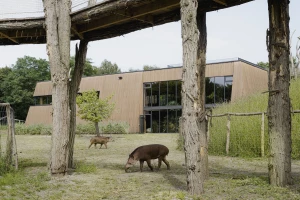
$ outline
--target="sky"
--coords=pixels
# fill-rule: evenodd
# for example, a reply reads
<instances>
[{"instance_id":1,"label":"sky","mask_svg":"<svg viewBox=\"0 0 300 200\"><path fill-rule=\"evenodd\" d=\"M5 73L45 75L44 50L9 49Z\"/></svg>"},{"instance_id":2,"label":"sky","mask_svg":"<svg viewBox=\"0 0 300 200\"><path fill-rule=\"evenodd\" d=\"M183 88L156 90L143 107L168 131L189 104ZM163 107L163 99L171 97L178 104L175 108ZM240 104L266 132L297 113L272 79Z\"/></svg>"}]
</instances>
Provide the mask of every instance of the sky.
<instances>
[{"instance_id":1,"label":"sky","mask_svg":"<svg viewBox=\"0 0 300 200\"><path fill-rule=\"evenodd\" d=\"M269 26L267 0L256 0L242 5L207 13L207 60L215 60L233 58L238 57L253 63L261 62L268 62L268 53L266 49L266 31ZM169 65L182 63L181 23L180 21L141 30L114 38L98 41L90 42L88 47L87 58L90 58L94 65L99 67L104 59L116 63L123 72L133 69L142 69L144 65L154 65L158 67L164 68ZM49 60L46 51L46 45L42 44L36 45L0 46L0 67L10 66L16 62L18 58L28 56ZM292 49L293 56L295 56L297 39L300 35L300 12L296 10L300 7L300 0L290 0L290 32L294 34L292 40ZM79 41L71 41L71 55L74 55L75 44Z\"/></svg>"}]
</instances>

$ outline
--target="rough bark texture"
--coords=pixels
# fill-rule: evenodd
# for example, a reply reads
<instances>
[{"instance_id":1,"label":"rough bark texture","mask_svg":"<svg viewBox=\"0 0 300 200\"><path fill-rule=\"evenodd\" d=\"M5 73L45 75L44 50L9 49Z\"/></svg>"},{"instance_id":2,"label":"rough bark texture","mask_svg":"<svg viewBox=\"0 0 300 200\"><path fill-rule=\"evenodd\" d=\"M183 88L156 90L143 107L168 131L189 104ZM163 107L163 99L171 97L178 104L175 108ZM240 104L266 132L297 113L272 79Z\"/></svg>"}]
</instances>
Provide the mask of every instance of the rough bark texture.
<instances>
[{"instance_id":1,"label":"rough bark texture","mask_svg":"<svg viewBox=\"0 0 300 200\"><path fill-rule=\"evenodd\" d=\"M79 46L79 50L76 44L75 55L75 65L74 70L72 74L70 83L69 88L69 98L70 112L71 110L70 117L70 126L69 143L70 147L69 148L69 153L68 164L69 168L74 168L73 164L73 160L74 144L75 140L76 120L76 97L79 90L79 87L83 73L84 67L85 61L86 63L86 58L88 42L84 40L81 40Z\"/></svg>"},{"instance_id":2,"label":"rough bark texture","mask_svg":"<svg viewBox=\"0 0 300 200\"><path fill-rule=\"evenodd\" d=\"M93 123L95 124L95 127L97 136L100 136L99 126L98 122Z\"/></svg>"},{"instance_id":3,"label":"rough bark texture","mask_svg":"<svg viewBox=\"0 0 300 200\"><path fill-rule=\"evenodd\" d=\"M206 47L206 14L198 12L198 2L191 0L181 0L181 14L182 32L183 54L183 64L182 87L182 124L181 133L184 137L184 146L187 171L187 182L188 192L193 195L198 195L203 193L203 182L208 176L208 166L207 143L205 109L205 100L204 96L205 92L205 81Z\"/></svg>"},{"instance_id":4,"label":"rough bark texture","mask_svg":"<svg viewBox=\"0 0 300 200\"><path fill-rule=\"evenodd\" d=\"M268 165L270 184L278 186L285 186L291 183L291 119L290 110L289 85L290 72L289 69L289 33L290 35L289 26L289 0L268 0L269 16L269 41L268 45L270 69L269 70L269 94L268 111L270 147L269 166Z\"/></svg>"},{"instance_id":5,"label":"rough bark texture","mask_svg":"<svg viewBox=\"0 0 300 200\"><path fill-rule=\"evenodd\" d=\"M70 35L71 21L70 17L71 5L71 0L63 0L59 1L53 0L44 0L45 17L47 37L47 51L49 58L50 67L51 71L52 91L53 119L53 127L51 151L50 166L50 170L52 175L60 174L64 175L67 171L68 166L69 144L70 113L69 106L69 95L68 84L69 80L68 76L70 57Z\"/></svg>"}]
</instances>

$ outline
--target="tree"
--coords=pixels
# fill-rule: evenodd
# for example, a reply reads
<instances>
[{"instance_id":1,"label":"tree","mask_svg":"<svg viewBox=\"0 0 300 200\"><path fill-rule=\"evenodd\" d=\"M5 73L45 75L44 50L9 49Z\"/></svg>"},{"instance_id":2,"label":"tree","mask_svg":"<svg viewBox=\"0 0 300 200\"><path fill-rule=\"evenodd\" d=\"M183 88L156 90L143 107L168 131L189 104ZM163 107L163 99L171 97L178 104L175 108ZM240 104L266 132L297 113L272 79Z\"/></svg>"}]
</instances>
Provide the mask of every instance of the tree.
<instances>
[{"instance_id":1,"label":"tree","mask_svg":"<svg viewBox=\"0 0 300 200\"><path fill-rule=\"evenodd\" d=\"M130 68L129 71L130 72L136 72L141 71L143 70Z\"/></svg>"},{"instance_id":2,"label":"tree","mask_svg":"<svg viewBox=\"0 0 300 200\"><path fill-rule=\"evenodd\" d=\"M80 40L79 49L76 43L74 62L73 70L71 74L71 80L69 84L69 95L70 117L70 124L69 145L69 153L68 164L69 168L73 168L73 160L74 144L75 140L76 118L76 97L79 90L79 86L81 81L82 76L86 68L84 67L90 66L86 60L88 41L84 40Z\"/></svg>"},{"instance_id":3,"label":"tree","mask_svg":"<svg viewBox=\"0 0 300 200\"><path fill-rule=\"evenodd\" d=\"M159 69L159 67L158 67L154 65L155 66L148 65L144 65L143 68L144 71L150 70Z\"/></svg>"},{"instance_id":4,"label":"tree","mask_svg":"<svg viewBox=\"0 0 300 200\"><path fill-rule=\"evenodd\" d=\"M98 94L95 90L91 90L93 91L84 92L80 95L77 96L76 102L78 106L79 110L78 109L78 114L80 118L94 123L95 125L96 133L99 137L100 133L98 123L109 118L114 110L115 104L110 102L112 98L112 95L107 97L104 99L98 98Z\"/></svg>"},{"instance_id":5,"label":"tree","mask_svg":"<svg viewBox=\"0 0 300 200\"><path fill-rule=\"evenodd\" d=\"M296 46L296 57L294 58L295 66L295 72L296 78L298 73L299 73L300 63L300 47L299 43L300 41L300 37L298 37L298 40Z\"/></svg>"},{"instance_id":6,"label":"tree","mask_svg":"<svg viewBox=\"0 0 300 200\"><path fill-rule=\"evenodd\" d=\"M52 128L53 128L51 148L50 167L51 175L65 175L68 168L69 144L70 115L69 98L69 86L70 52L70 39L71 19L70 15L71 9L71 0L63 0L59 1L55 0L44 0L45 20L47 40L47 49L51 71L52 90L53 124Z\"/></svg>"},{"instance_id":7,"label":"tree","mask_svg":"<svg viewBox=\"0 0 300 200\"><path fill-rule=\"evenodd\" d=\"M105 59L101 64L100 69L99 67L97 75L101 75L114 74L121 73L121 69L119 69L117 64L115 63L113 64L109 61Z\"/></svg>"},{"instance_id":8,"label":"tree","mask_svg":"<svg viewBox=\"0 0 300 200\"><path fill-rule=\"evenodd\" d=\"M97 75L98 70L96 66L93 66L92 63L91 59L87 58L85 64L84 62L83 71L83 76L92 76ZM72 69L71 72L72 73L73 73L75 65L75 56L71 56L70 61L70 68Z\"/></svg>"},{"instance_id":9,"label":"tree","mask_svg":"<svg viewBox=\"0 0 300 200\"><path fill-rule=\"evenodd\" d=\"M34 104L33 94L35 89L36 83L40 81L50 80L50 74L49 63L44 59L37 59L33 57L25 56L22 58L18 58L16 64L11 67L13 68L1 68L0 73L0 101L10 103L15 111L15 118L25 120L28 112L29 107Z\"/></svg>"},{"instance_id":10,"label":"tree","mask_svg":"<svg viewBox=\"0 0 300 200\"><path fill-rule=\"evenodd\" d=\"M263 61L259 62L258 61L257 65L265 69L268 69L269 67L269 62L261 62Z\"/></svg>"},{"instance_id":11,"label":"tree","mask_svg":"<svg viewBox=\"0 0 300 200\"><path fill-rule=\"evenodd\" d=\"M289 44L289 37L290 33L289 26L289 0L268 0L269 20L269 29L267 32L267 40L269 55L269 85L268 115L269 144L270 150L268 167L270 184L277 186L285 186L291 183L291 115L290 110L291 106L289 94L290 75L289 60L290 51Z\"/></svg>"},{"instance_id":12,"label":"tree","mask_svg":"<svg viewBox=\"0 0 300 200\"><path fill-rule=\"evenodd\" d=\"M181 93L182 97L182 102L181 133L184 138L184 146L186 167L188 192L193 195L198 195L203 193L203 184L205 179L208 178L208 148L206 131L207 127L205 108L205 76L206 54L207 39L206 22L206 13L201 12L201 7L198 7L198 1L188 0L180 0L181 10L181 22L182 32L183 58L182 87Z\"/></svg>"}]
</instances>

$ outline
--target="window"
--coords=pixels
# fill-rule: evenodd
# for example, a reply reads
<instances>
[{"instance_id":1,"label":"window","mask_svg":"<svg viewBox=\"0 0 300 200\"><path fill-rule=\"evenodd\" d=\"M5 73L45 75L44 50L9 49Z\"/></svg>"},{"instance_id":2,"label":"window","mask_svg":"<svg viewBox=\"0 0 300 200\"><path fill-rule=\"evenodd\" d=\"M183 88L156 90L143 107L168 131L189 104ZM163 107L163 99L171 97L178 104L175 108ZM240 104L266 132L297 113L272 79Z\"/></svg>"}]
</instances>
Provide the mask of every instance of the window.
<instances>
[{"instance_id":1,"label":"window","mask_svg":"<svg viewBox=\"0 0 300 200\"><path fill-rule=\"evenodd\" d=\"M232 88L233 77L231 76L226 76L224 77L212 77L206 78L206 104L215 104L227 102L230 102L231 98Z\"/></svg>"}]
</instances>

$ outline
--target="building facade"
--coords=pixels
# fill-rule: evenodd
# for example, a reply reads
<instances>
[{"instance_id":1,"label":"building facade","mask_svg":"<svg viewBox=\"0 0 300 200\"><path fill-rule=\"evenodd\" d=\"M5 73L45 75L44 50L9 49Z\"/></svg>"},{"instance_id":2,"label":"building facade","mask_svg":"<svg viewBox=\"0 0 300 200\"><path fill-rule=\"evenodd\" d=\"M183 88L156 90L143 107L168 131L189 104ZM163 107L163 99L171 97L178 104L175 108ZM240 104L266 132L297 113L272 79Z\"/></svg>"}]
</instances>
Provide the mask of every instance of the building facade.
<instances>
[{"instance_id":1,"label":"building facade","mask_svg":"<svg viewBox=\"0 0 300 200\"><path fill-rule=\"evenodd\" d=\"M167 133L178 132L178 120L181 115L181 85L182 67L178 66L169 66L168 68L146 71L141 71L82 78L79 93L93 89L99 92L99 98L104 98L112 94L116 106L110 120L118 122L127 122L130 127L130 132L140 132ZM211 107L226 102L231 102L241 98L267 89L268 75L267 71L254 64L239 58L207 62L206 71L206 106ZM27 115L26 124L52 124L52 110L51 101L52 83L49 81L37 83L34 94L35 101L36 105L31 106ZM87 123L78 118L78 123Z\"/></svg>"}]
</instances>

